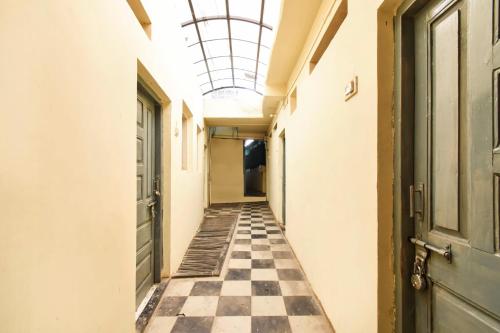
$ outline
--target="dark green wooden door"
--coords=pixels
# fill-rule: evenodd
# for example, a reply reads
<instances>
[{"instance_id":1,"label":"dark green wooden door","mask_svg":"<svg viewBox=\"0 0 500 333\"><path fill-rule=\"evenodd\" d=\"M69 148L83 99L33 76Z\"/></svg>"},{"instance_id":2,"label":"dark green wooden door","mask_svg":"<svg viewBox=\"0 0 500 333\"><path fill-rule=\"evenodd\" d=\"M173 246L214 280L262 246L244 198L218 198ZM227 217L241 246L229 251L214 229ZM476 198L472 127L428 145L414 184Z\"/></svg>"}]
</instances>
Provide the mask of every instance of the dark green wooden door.
<instances>
[{"instance_id":1,"label":"dark green wooden door","mask_svg":"<svg viewBox=\"0 0 500 333\"><path fill-rule=\"evenodd\" d=\"M415 17L415 166L414 183L418 191L422 184L423 193L415 192L415 237L441 249L451 244L452 262L431 250L426 267L426 274L429 284L424 291L415 291L416 309L416 332L500 332L500 279L499 226L500 156L498 126L498 93L496 68L500 65L495 56L498 23L492 0L472 0L450 1L437 0L429 2ZM417 252L422 253L422 247L416 246Z\"/></svg>"},{"instance_id":2,"label":"dark green wooden door","mask_svg":"<svg viewBox=\"0 0 500 333\"><path fill-rule=\"evenodd\" d=\"M155 173L155 143L154 104L151 99L142 94L138 93L137 104L137 220L136 243L136 306L139 305L154 282L154 219L152 215L152 209L155 203L153 180Z\"/></svg>"}]
</instances>

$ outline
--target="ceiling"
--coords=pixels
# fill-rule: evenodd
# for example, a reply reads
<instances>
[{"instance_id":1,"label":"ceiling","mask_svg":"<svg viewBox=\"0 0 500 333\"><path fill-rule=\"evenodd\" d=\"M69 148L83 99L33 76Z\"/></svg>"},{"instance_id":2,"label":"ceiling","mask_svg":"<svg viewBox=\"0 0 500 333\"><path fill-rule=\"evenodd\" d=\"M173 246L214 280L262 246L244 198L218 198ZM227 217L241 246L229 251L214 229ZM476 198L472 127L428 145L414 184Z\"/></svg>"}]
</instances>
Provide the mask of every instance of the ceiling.
<instances>
[{"instance_id":1,"label":"ceiling","mask_svg":"<svg viewBox=\"0 0 500 333\"><path fill-rule=\"evenodd\" d=\"M281 0L179 0L180 14L186 42L196 69L200 86L203 94L225 89L244 89L253 91L259 94L263 95L269 59L274 39L273 28L279 17Z\"/></svg>"}]
</instances>

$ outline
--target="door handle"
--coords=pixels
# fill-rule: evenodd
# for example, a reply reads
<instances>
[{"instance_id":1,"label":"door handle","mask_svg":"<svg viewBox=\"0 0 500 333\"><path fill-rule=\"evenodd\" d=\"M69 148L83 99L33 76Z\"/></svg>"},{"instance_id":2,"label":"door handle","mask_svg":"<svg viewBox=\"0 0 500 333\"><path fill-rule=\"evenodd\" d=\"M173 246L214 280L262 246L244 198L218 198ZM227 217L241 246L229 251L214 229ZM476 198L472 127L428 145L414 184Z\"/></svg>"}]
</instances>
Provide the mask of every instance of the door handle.
<instances>
[{"instance_id":1,"label":"door handle","mask_svg":"<svg viewBox=\"0 0 500 333\"><path fill-rule=\"evenodd\" d=\"M155 209L155 208L157 201L152 201L146 206L149 208L150 208L152 220L154 222L156 214Z\"/></svg>"},{"instance_id":2,"label":"door handle","mask_svg":"<svg viewBox=\"0 0 500 333\"><path fill-rule=\"evenodd\" d=\"M444 248L440 248L428 243L414 237L408 238L411 243L422 247L427 250L429 250L444 257L449 262L447 263L451 263L452 259L451 244L448 245Z\"/></svg>"}]
</instances>

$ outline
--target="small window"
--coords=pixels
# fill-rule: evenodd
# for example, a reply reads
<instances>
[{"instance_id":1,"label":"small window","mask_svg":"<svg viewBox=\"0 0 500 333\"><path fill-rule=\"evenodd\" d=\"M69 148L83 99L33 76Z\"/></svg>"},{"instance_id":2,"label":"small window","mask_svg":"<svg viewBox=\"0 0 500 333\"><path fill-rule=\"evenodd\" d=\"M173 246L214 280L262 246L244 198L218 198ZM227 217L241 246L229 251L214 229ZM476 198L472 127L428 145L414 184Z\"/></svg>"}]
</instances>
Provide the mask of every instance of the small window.
<instances>
[{"instance_id":1,"label":"small window","mask_svg":"<svg viewBox=\"0 0 500 333\"><path fill-rule=\"evenodd\" d=\"M128 3L133 12L149 39L151 39L151 21L141 1L142 0L127 0Z\"/></svg>"},{"instance_id":2,"label":"small window","mask_svg":"<svg viewBox=\"0 0 500 333\"><path fill-rule=\"evenodd\" d=\"M291 113L295 112L295 111L297 107L297 88L295 87L292 92L290 96L290 111Z\"/></svg>"},{"instance_id":3,"label":"small window","mask_svg":"<svg viewBox=\"0 0 500 333\"><path fill-rule=\"evenodd\" d=\"M312 72L326 50L335 36L346 17L348 12L348 0L341 0L341 1L332 19L322 37L316 48L310 61L310 73Z\"/></svg>"}]
</instances>

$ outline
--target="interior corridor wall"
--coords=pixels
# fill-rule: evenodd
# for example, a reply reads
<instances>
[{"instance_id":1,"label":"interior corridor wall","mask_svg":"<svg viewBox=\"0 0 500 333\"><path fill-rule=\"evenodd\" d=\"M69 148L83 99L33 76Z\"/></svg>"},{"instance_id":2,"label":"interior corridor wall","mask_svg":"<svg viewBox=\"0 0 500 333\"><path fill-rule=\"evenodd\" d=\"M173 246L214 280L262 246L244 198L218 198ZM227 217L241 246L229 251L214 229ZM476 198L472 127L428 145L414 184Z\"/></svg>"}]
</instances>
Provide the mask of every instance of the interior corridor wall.
<instances>
[{"instance_id":1,"label":"interior corridor wall","mask_svg":"<svg viewBox=\"0 0 500 333\"><path fill-rule=\"evenodd\" d=\"M2 209L0 240L0 331L12 333L30 332L115 333L134 332L136 236L136 105L138 73L150 85L162 104L164 121L162 149L164 153L163 176L165 247L164 276L175 268L203 216L203 171L195 169L181 170L180 139L175 134L180 122L184 100L193 114L193 122L203 127L201 94L186 54L184 40L172 1L142 0L143 5L151 20L151 38L145 33L126 1L4 0L0 7L0 59L2 107L0 121L2 162L0 166L0 198Z\"/></svg>"},{"instance_id":2,"label":"interior corridor wall","mask_svg":"<svg viewBox=\"0 0 500 333\"><path fill-rule=\"evenodd\" d=\"M296 87L296 109L292 112L289 102L282 104L277 115L269 128L268 194L271 207L278 220L282 220L282 141L280 135L284 130L286 134L286 235L337 333L353 333L376 332L378 328L377 263L378 259L377 174L377 99L378 88L377 77L377 10L382 1L348 0L348 15L320 60L311 72L309 62L312 53L340 1L329 0L323 2L306 44L287 85L288 94ZM347 102L344 98L344 86L357 76L359 84L359 92ZM387 313L385 317L390 319L393 314Z\"/></svg>"}]
</instances>

